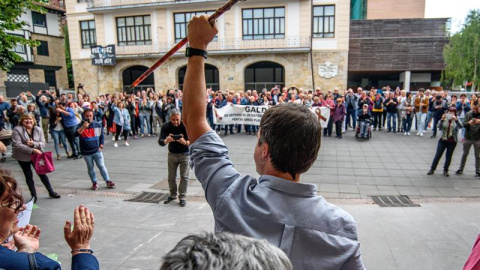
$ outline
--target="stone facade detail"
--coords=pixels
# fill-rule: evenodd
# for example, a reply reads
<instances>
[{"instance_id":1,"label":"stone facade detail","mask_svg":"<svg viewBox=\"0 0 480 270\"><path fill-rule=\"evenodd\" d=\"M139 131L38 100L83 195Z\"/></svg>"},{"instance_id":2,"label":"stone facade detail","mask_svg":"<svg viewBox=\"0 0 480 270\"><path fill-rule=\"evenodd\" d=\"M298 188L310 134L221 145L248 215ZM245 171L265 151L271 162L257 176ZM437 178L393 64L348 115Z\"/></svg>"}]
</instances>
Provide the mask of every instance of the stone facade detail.
<instances>
[{"instance_id":1,"label":"stone facade detail","mask_svg":"<svg viewBox=\"0 0 480 270\"><path fill-rule=\"evenodd\" d=\"M310 58L308 53L301 53L281 54L271 54L233 55L211 55L205 62L219 69L219 83L221 89L228 89L236 91L245 91L245 69L252 64L263 61L268 61L278 63L284 67L285 87L294 86L306 89L313 89L312 78L312 69L309 63ZM92 65L90 60L73 60L74 76L77 84L82 83L87 93L96 95L123 91L123 83L122 74L125 69L138 65L149 67L158 59L117 59L117 65L113 67L105 66L101 67ZM314 66L315 87L320 86L323 90L336 87L345 88L347 83L347 58L348 52L313 52ZM155 89L160 90L175 89L178 85L178 71L187 64L187 59L183 57L175 57L168 60L154 72ZM336 76L330 78L320 77L317 66L326 62L335 63L338 67L338 72Z\"/></svg>"}]
</instances>

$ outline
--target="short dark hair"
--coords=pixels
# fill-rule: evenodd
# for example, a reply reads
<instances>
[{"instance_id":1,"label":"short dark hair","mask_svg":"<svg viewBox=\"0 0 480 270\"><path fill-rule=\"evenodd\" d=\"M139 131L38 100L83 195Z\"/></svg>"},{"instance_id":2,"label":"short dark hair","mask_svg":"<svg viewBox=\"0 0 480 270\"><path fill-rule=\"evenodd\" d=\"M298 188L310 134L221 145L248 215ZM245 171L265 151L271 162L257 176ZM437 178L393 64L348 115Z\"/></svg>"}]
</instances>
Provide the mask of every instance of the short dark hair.
<instances>
[{"instance_id":1,"label":"short dark hair","mask_svg":"<svg viewBox=\"0 0 480 270\"><path fill-rule=\"evenodd\" d=\"M268 145L272 164L275 170L285 173L289 173L294 179L296 174L300 174L306 172L316 160L321 143L321 126L319 121L315 115L307 108L301 105L281 104L270 108L264 114L261 119L260 126L260 131L258 143L260 145L266 142Z\"/></svg>"},{"instance_id":2,"label":"short dark hair","mask_svg":"<svg viewBox=\"0 0 480 270\"><path fill-rule=\"evenodd\" d=\"M84 115L88 112L92 112L93 114L93 110L89 108L85 108L87 109L84 109L83 115Z\"/></svg>"},{"instance_id":3,"label":"short dark hair","mask_svg":"<svg viewBox=\"0 0 480 270\"><path fill-rule=\"evenodd\" d=\"M476 100L473 102L473 106L478 106L479 101L477 100Z\"/></svg>"},{"instance_id":4,"label":"short dark hair","mask_svg":"<svg viewBox=\"0 0 480 270\"><path fill-rule=\"evenodd\" d=\"M244 236L227 233L204 233L198 234L190 235L179 241L175 247L164 256L160 270L174 269L191 270L218 270L229 269L238 270L242 269L251 270L289 270L293 269L290 261L285 253L277 247L269 243L265 240L260 240Z\"/></svg>"}]
</instances>

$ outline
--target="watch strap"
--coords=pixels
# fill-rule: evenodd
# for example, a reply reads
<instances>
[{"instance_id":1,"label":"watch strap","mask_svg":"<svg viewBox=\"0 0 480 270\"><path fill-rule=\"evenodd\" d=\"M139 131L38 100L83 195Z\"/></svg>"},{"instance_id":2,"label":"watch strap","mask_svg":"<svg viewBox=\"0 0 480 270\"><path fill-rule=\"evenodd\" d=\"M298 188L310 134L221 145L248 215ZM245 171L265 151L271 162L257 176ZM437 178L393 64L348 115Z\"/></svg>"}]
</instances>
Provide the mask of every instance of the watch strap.
<instances>
[{"instance_id":1,"label":"watch strap","mask_svg":"<svg viewBox=\"0 0 480 270\"><path fill-rule=\"evenodd\" d=\"M207 51L190 47L187 47L185 52L185 56L188 57L190 57L195 55L202 56L206 59L207 59L208 55Z\"/></svg>"}]
</instances>

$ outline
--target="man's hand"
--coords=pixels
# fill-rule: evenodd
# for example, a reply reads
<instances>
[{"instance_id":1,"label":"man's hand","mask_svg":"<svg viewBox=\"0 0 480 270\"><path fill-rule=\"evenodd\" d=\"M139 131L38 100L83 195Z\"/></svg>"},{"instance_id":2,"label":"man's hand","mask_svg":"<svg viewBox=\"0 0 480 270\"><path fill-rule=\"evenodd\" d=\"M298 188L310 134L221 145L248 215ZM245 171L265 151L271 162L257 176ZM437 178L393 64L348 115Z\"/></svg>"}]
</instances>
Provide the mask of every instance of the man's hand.
<instances>
[{"instance_id":1,"label":"man's hand","mask_svg":"<svg viewBox=\"0 0 480 270\"><path fill-rule=\"evenodd\" d=\"M218 32L217 27L215 21L211 24L208 20L209 15L203 15L201 16L197 16L193 17L188 25L188 39L190 47L206 51L208 45L213 39Z\"/></svg>"},{"instance_id":2,"label":"man's hand","mask_svg":"<svg viewBox=\"0 0 480 270\"><path fill-rule=\"evenodd\" d=\"M90 249L90 240L93 235L94 229L94 221L95 221L93 213L89 212L88 208L84 207L84 205L80 205L82 206L76 208L74 212L74 226L72 231L71 221L66 221L64 228L64 236L67 243L71 248L72 250L81 249Z\"/></svg>"},{"instance_id":3,"label":"man's hand","mask_svg":"<svg viewBox=\"0 0 480 270\"><path fill-rule=\"evenodd\" d=\"M84 121L83 125L81 126L85 129L87 128L91 125L90 124L88 121Z\"/></svg>"},{"instance_id":4,"label":"man's hand","mask_svg":"<svg viewBox=\"0 0 480 270\"><path fill-rule=\"evenodd\" d=\"M176 141L184 145L187 145L187 142L184 138L183 134L181 134L181 138L178 140Z\"/></svg>"},{"instance_id":5,"label":"man's hand","mask_svg":"<svg viewBox=\"0 0 480 270\"><path fill-rule=\"evenodd\" d=\"M172 136L173 136L173 134L169 134L164 141L165 144L167 144L173 141L175 141Z\"/></svg>"},{"instance_id":6,"label":"man's hand","mask_svg":"<svg viewBox=\"0 0 480 270\"><path fill-rule=\"evenodd\" d=\"M13 235L15 243L15 245L18 249L19 252L36 253L39 247L39 239L41 231L37 226L33 226L29 224L24 227L25 228L20 228L18 232Z\"/></svg>"},{"instance_id":7,"label":"man's hand","mask_svg":"<svg viewBox=\"0 0 480 270\"><path fill-rule=\"evenodd\" d=\"M104 147L103 143L102 145L101 143L99 146L99 151L102 151Z\"/></svg>"}]
</instances>

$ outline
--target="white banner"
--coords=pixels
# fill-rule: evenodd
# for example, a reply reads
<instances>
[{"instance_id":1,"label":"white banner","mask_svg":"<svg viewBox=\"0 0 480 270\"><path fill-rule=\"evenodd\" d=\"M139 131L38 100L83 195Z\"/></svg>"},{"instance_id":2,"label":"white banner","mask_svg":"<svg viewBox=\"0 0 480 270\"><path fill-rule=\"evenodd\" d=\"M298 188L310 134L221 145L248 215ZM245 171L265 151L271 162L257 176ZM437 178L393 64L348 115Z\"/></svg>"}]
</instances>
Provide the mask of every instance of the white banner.
<instances>
[{"instance_id":1,"label":"white banner","mask_svg":"<svg viewBox=\"0 0 480 270\"><path fill-rule=\"evenodd\" d=\"M227 105L221 108L214 108L214 112L217 116L216 118L214 114L214 124L219 125L244 124L249 125L259 125L264 112L268 110L269 106L262 106L240 105ZM322 128L326 128L330 117L330 109L326 107L313 107L309 110L315 114L319 117Z\"/></svg>"},{"instance_id":2,"label":"white banner","mask_svg":"<svg viewBox=\"0 0 480 270\"><path fill-rule=\"evenodd\" d=\"M241 105L227 105L221 108L214 108L217 118L214 114L214 123L217 125L245 124L248 125L259 125L264 112L270 107L266 106Z\"/></svg>"}]
</instances>

